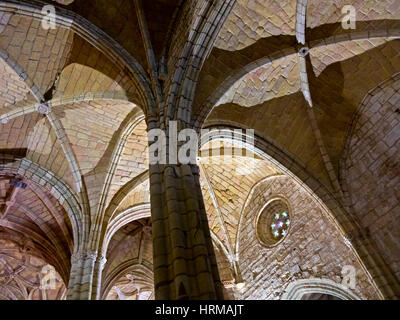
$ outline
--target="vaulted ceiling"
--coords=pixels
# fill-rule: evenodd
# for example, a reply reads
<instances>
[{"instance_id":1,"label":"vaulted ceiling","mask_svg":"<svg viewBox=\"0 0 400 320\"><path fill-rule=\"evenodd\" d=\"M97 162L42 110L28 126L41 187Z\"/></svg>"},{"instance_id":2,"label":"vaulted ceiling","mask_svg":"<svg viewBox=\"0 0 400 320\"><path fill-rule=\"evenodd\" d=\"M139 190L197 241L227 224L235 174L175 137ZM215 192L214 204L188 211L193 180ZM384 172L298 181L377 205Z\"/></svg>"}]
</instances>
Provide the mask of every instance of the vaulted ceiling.
<instances>
[{"instance_id":1,"label":"vaulted ceiling","mask_svg":"<svg viewBox=\"0 0 400 320\"><path fill-rule=\"evenodd\" d=\"M146 59L147 45L139 17L145 18L156 61L170 73L175 61L173 35L186 36L179 28L182 16L189 14L184 0L86 0L26 1L26 13L18 10L18 1L0 1L0 238L3 243L0 250L0 297L40 297L39 293L31 293L40 268L47 264L54 265L65 288L52 293L53 297L62 297L68 281L75 226L71 207L61 195L66 190L76 199L85 193L90 209L90 221L98 221L103 214L104 254L109 258L103 275L107 282L104 298L138 297L135 273L139 278L152 265L151 244L145 227L150 226L148 164L145 112L146 100L137 78L148 80L151 67ZM299 43L296 36L297 2L286 0L238 0L224 25L200 73L192 113L192 121L196 128L222 126L254 129L257 136L274 146L334 194L338 183L340 161L354 114L368 92L400 71L400 1L350 1L358 13L356 30L344 30L341 25L342 7L349 2L343 0L327 1L309 0L305 20L305 44ZM284 167L257 155L233 158L231 164L211 163L200 157L201 185L223 281L233 281L231 258L234 253L240 214L253 187L267 176L285 174ZM49 30L41 28L40 21L27 12L38 12L43 4L55 4L60 15L73 21ZM305 61L310 94L313 104L312 110L302 91L301 65L298 52L303 45L310 49ZM49 101L51 116L36 112L38 102ZM21 262L25 267L18 271L24 280L12 282L10 276ZM11 179L27 183L26 190L10 185ZM136 269L125 268L127 261L135 261Z\"/></svg>"}]
</instances>

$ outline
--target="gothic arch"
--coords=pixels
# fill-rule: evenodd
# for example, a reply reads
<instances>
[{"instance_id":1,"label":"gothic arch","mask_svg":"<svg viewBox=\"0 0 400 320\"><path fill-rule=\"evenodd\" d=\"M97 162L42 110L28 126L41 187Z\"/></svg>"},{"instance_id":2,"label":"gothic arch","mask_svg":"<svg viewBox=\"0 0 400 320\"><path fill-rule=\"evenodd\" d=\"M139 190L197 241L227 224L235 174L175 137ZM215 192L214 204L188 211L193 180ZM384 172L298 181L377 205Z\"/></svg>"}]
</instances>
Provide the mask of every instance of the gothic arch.
<instances>
[{"instance_id":1,"label":"gothic arch","mask_svg":"<svg viewBox=\"0 0 400 320\"><path fill-rule=\"evenodd\" d=\"M356 217L367 236L377 249L385 263L386 271L393 276L390 281L394 287L400 284L400 269L397 262L399 249L398 243L400 232L397 227L399 202L395 195L398 189L399 173L398 169L399 154L396 148L400 140L398 116L397 112L400 100L399 88L400 80L399 72L368 92L353 116L352 122L347 134L346 140L340 163L340 181L344 190L345 198L352 214ZM375 225L379 218L379 225L382 229L380 233ZM362 193L370 195L362 198Z\"/></svg>"},{"instance_id":2,"label":"gothic arch","mask_svg":"<svg viewBox=\"0 0 400 320\"><path fill-rule=\"evenodd\" d=\"M342 300L362 300L348 289L348 288L341 284L328 279L310 278L312 279L304 279L295 281L289 284L286 288L281 300L302 300L303 296L307 294L311 294L315 293L331 295L336 297Z\"/></svg>"},{"instance_id":3,"label":"gothic arch","mask_svg":"<svg viewBox=\"0 0 400 320\"><path fill-rule=\"evenodd\" d=\"M108 36L105 32L84 18L66 9L57 6L57 14L56 25L70 29L74 32L97 48L108 57L110 61L114 61L121 70L130 70L126 73L132 79L139 90L145 113L155 108L154 98L149 85L150 81L143 67L120 45L112 38ZM44 15L42 11L42 7L40 2L20 2L16 3L11 1L0 4L1 11L10 11L14 14L17 14L33 18L33 19L42 20Z\"/></svg>"},{"instance_id":4,"label":"gothic arch","mask_svg":"<svg viewBox=\"0 0 400 320\"><path fill-rule=\"evenodd\" d=\"M143 205L138 205L130 208L119 214L118 216L111 220L107 226L107 230L103 240L102 249L102 254L105 255L109 243L114 234L121 228L130 222L144 218L151 218L150 208L150 204L145 204Z\"/></svg>"},{"instance_id":5,"label":"gothic arch","mask_svg":"<svg viewBox=\"0 0 400 320\"><path fill-rule=\"evenodd\" d=\"M144 277L141 279L137 280L137 283L149 290L153 290L153 280L152 275L153 273L152 266L145 264L139 264L137 260L133 259L125 262L117 267L107 278L104 282L102 289L101 298L103 300L105 300L108 294L117 280L129 273L137 273L149 275L148 277Z\"/></svg>"},{"instance_id":6,"label":"gothic arch","mask_svg":"<svg viewBox=\"0 0 400 320\"><path fill-rule=\"evenodd\" d=\"M23 159L15 163L3 165L0 163L2 169L2 173L15 173L32 180L35 183L40 184L40 187L43 188L55 197L65 209L67 211L72 226L73 236L73 244L82 243L81 239L85 237L84 216L83 218L82 208L74 191L58 177L48 170L38 165L27 159ZM74 250L79 250L75 245Z\"/></svg>"},{"instance_id":7,"label":"gothic arch","mask_svg":"<svg viewBox=\"0 0 400 320\"><path fill-rule=\"evenodd\" d=\"M322 184L303 168L294 160L272 144L260 137L255 136L254 145L244 142L247 141L244 133L234 135L233 130L237 128L227 125L213 125L204 129L211 129L205 137L204 142L211 140L224 141L229 141L243 148L247 148L261 158L270 161L279 168L283 174L279 175L265 177L256 183L251 190L243 207L240 216L236 240L235 253L237 261L240 261L239 253L241 232L243 221L244 212L249 202L251 202L254 191L259 186L269 180L287 176L294 180L322 209L338 229L342 236L351 244L352 252L360 263L368 278L373 282L369 270L374 267L370 260L364 260L360 258L364 253L365 248L359 248L357 242L353 243L349 238L349 232L355 227L346 210L326 188Z\"/></svg>"}]
</instances>

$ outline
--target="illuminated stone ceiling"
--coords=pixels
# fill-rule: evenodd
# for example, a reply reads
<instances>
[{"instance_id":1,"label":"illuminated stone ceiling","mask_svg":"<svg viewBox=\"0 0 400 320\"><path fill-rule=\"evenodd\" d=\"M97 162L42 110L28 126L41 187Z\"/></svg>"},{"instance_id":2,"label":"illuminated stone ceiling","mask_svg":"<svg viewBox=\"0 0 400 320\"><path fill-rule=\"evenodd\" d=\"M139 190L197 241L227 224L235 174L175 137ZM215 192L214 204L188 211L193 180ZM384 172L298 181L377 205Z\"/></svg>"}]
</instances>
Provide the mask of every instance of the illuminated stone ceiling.
<instances>
[{"instance_id":1,"label":"illuminated stone ceiling","mask_svg":"<svg viewBox=\"0 0 400 320\"><path fill-rule=\"evenodd\" d=\"M152 254L146 113L148 102L139 81L149 81L151 67L145 56L149 46L143 39L133 0L109 1L57 0L40 3L63 5L65 18L77 13L75 24L64 24L49 30L42 29L34 7L22 13L1 3L0 16L0 299L65 299L75 241L88 235L90 225L99 233L86 241L98 246L106 260L102 277L102 299L137 300L153 299ZM341 27L342 7L349 2L308 0L305 24L305 45L310 51L303 61L298 52L301 46L296 39L297 2L285 0L238 0L222 28L199 74L191 115L192 124L197 127L253 128L258 139L267 145L263 153L251 153L251 157L232 157L227 165L221 156L214 156L212 164L199 157L200 182L221 276L227 289L241 281L236 259L241 219L258 184L271 177L284 177L300 189L299 193L327 191L341 201L344 197L340 181L341 158L346 151L346 140L353 125L353 117L366 96L400 71L400 1L350 1L358 13L356 30L345 30ZM178 35L173 34L181 15L189 15L190 10L183 10L181 1L152 0L143 2L143 12L148 21L148 35L161 68L165 68L164 85L173 82L174 75L168 72L176 64L179 54L174 51L186 34L179 29ZM47 291L40 288L42 269L49 265L56 269L56 288ZM318 205L318 214L327 220L326 227L341 234L335 224L328 219L328 210ZM375 293L365 278L360 294L371 299ZM26 184L25 190L10 184L11 179ZM343 254L342 262L353 261L353 254ZM305 91L311 95L313 109L305 99ZM398 273L398 261L393 261L391 267ZM47 112L38 112L38 104L42 104ZM306 91L302 61L306 67ZM392 155L396 152L389 148L385 154ZM392 96L384 101L398 101ZM393 85L392 95L399 89ZM332 270L332 280L338 275Z\"/></svg>"}]
</instances>

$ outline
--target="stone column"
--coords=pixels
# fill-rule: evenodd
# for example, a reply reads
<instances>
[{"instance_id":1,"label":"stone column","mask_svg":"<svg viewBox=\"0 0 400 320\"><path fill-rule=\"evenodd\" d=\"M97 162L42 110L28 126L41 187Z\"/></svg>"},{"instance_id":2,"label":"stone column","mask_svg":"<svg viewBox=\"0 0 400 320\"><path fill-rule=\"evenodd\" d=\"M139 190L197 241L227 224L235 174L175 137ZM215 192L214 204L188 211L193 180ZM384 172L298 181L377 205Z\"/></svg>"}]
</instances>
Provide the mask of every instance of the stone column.
<instances>
[{"instance_id":1,"label":"stone column","mask_svg":"<svg viewBox=\"0 0 400 320\"><path fill-rule=\"evenodd\" d=\"M175 154L167 154L168 161L158 162L151 161L149 170L153 237L153 255L155 287L155 299L223 299L223 290L218 271L199 180L199 168L193 161L189 164L168 159L170 155L175 158ZM212 48L223 25L237 0L200 0L184 2L181 10L182 18L178 19L169 46L170 54L163 74L158 76L153 54L149 51L147 57L153 70L152 85L154 91L146 115L149 130L159 129L166 133L166 150L169 150L169 130L173 120L178 130L193 128L191 117L197 82L204 62ZM145 21L141 21L142 35L146 38L146 28ZM151 42L147 41L147 47L149 50ZM170 143L177 144L176 140Z\"/></svg>"},{"instance_id":2,"label":"stone column","mask_svg":"<svg viewBox=\"0 0 400 320\"><path fill-rule=\"evenodd\" d=\"M92 297L92 288L94 272L95 268L95 264L97 257L97 253L90 251L81 251L73 254L71 260L71 273L69 282L68 287L67 296L67 300L90 300Z\"/></svg>"},{"instance_id":3,"label":"stone column","mask_svg":"<svg viewBox=\"0 0 400 320\"><path fill-rule=\"evenodd\" d=\"M92 288L92 300L100 300L101 295L101 290L102 272L105 264L107 260L103 255L99 255L96 260L94 268L94 274Z\"/></svg>"},{"instance_id":4,"label":"stone column","mask_svg":"<svg viewBox=\"0 0 400 320\"><path fill-rule=\"evenodd\" d=\"M191 164L150 164L150 186L153 239L153 249L155 289L155 299L177 299L181 300L192 299L223 299L223 287L219 277L215 255L211 238L199 180L199 169L197 165ZM157 127L157 121L149 121L149 129Z\"/></svg>"},{"instance_id":5,"label":"stone column","mask_svg":"<svg viewBox=\"0 0 400 320\"><path fill-rule=\"evenodd\" d=\"M155 293L156 299L223 299L222 285L220 281L212 242L199 182L199 168L195 165L151 165L150 170L150 184L153 233Z\"/></svg>"}]
</instances>

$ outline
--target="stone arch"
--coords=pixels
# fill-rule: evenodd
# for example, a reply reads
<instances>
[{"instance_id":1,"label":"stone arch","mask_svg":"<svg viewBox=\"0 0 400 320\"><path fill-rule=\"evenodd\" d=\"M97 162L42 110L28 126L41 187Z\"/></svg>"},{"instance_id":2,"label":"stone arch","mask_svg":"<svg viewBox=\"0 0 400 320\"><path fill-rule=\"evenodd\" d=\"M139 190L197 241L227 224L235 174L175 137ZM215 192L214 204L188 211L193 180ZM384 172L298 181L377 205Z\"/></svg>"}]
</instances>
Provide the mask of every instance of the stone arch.
<instances>
[{"instance_id":1,"label":"stone arch","mask_svg":"<svg viewBox=\"0 0 400 320\"><path fill-rule=\"evenodd\" d=\"M150 80L144 69L130 53L102 30L83 17L76 14L65 8L56 6L57 16L56 25L70 29L82 38L87 41L105 55L109 60L114 62L119 69L127 74L130 79L132 79L139 92L145 113L155 110L155 100L150 87ZM9 11L15 14L30 17L39 20L43 19L44 13L40 4L23 2L24 3L1 3L1 9Z\"/></svg>"},{"instance_id":2,"label":"stone arch","mask_svg":"<svg viewBox=\"0 0 400 320\"><path fill-rule=\"evenodd\" d=\"M213 43L236 2L232 0L227 0L226 3L215 3L212 5L206 2L200 1L196 4L197 11L193 22L193 26L188 38L183 47L181 62L179 61L180 67L176 69L173 79L179 88L179 92L186 92L186 97L178 102L179 106L175 108L175 102L178 100L176 95L171 93L166 101L165 114L174 115L174 118L189 124L191 120L191 113L186 110L189 101L193 101L195 94L195 84L200 74L202 67L212 48Z\"/></svg>"},{"instance_id":3,"label":"stone arch","mask_svg":"<svg viewBox=\"0 0 400 320\"><path fill-rule=\"evenodd\" d=\"M254 145L243 143L246 140L244 134L237 136L233 135L233 130L237 128L227 125L214 125L204 128L210 130L206 137L205 142L208 140L232 141L232 136L234 144L236 138L240 138L237 142L242 148L247 148L261 158L270 161L280 169L284 173L283 177L288 176L304 189L307 194L318 204L332 221L342 235L351 246L357 260L361 262L361 266L366 273L368 278L371 280L370 270L376 267L375 261L360 259L364 256L366 248L362 246L356 241L349 240L349 234L359 227L351 218L342 204L338 202L332 193L293 159L277 147L260 137L255 136L254 141ZM263 179L253 187L240 214L238 230L236 240L236 246L235 251L237 256L239 254L241 230L241 226L243 223L244 210L251 199L254 189L264 182L270 179L278 178L281 176L277 176L267 177Z\"/></svg>"},{"instance_id":4,"label":"stone arch","mask_svg":"<svg viewBox=\"0 0 400 320\"><path fill-rule=\"evenodd\" d=\"M392 284L398 286L400 282L400 262L398 253L400 249L399 241L400 233L397 222L400 216L400 202L395 193L399 191L400 175L398 165L400 158L400 154L397 147L400 142L400 123L399 119L400 105L400 74L399 72L367 93L364 99L354 114L351 125L348 131L340 163L340 182L344 190L345 198L350 209L366 233L381 254L389 273L393 273Z\"/></svg>"},{"instance_id":5,"label":"stone arch","mask_svg":"<svg viewBox=\"0 0 400 320\"><path fill-rule=\"evenodd\" d=\"M235 83L248 74L260 68L280 59L297 54L297 50L292 44L292 42L286 43L277 50L273 51L267 51L269 46L264 43L264 39L261 39L247 49L229 53L226 57L222 57L220 62L220 54L210 59L210 65L213 64L212 68L215 68L214 58L227 69L228 61L237 61L238 68L228 70L228 74L222 80L216 83L215 90L201 102L192 116L192 123L197 130L200 130L203 125L218 101ZM355 31L350 33L342 34L321 38L320 35L314 36L314 39L306 42L306 46L310 49L317 48L321 48L328 45L339 44L348 41L367 40L387 38L392 40L400 38L400 30L396 29L390 29L388 25L384 25L380 30L371 30ZM244 57L245 53L250 57Z\"/></svg>"},{"instance_id":6,"label":"stone arch","mask_svg":"<svg viewBox=\"0 0 400 320\"><path fill-rule=\"evenodd\" d=\"M115 144L109 163L108 168L102 192L102 196L100 199L100 204L95 222L95 224L103 223L101 229L103 233L105 228L119 204L123 201L124 197L115 199L114 197L107 203L113 178L115 177L115 173L118 168L122 155L127 143L127 141L137 127L143 121L144 117L141 111L135 110L123 121L118 138ZM115 206L115 207L111 213L108 208L112 202ZM134 183L133 186L128 183L128 185L133 189L138 185ZM97 235L94 235L94 241L99 241ZM121 189L125 188L124 192L128 192L132 190L127 190L125 185ZM143 181L139 179L139 183Z\"/></svg>"},{"instance_id":7,"label":"stone arch","mask_svg":"<svg viewBox=\"0 0 400 320\"><path fill-rule=\"evenodd\" d=\"M362 300L345 286L341 284L328 279L310 278L312 279L304 279L295 281L289 284L286 288L281 300L302 300L303 296L307 294L317 293L331 295L338 298L342 300Z\"/></svg>"},{"instance_id":8,"label":"stone arch","mask_svg":"<svg viewBox=\"0 0 400 320\"><path fill-rule=\"evenodd\" d=\"M82 208L78 200L79 199L73 190L60 179L48 170L25 158L13 163L0 164L3 173L11 173L18 174L32 180L35 183L48 192L57 199L67 212L71 223L73 236L74 249L75 253L79 249L76 244L83 243L82 238L85 238L86 227L84 223Z\"/></svg>"},{"instance_id":9,"label":"stone arch","mask_svg":"<svg viewBox=\"0 0 400 320\"><path fill-rule=\"evenodd\" d=\"M212 110L220 99L238 82L247 75L252 72L260 68L264 67L273 63L281 59L292 55L296 55L297 53L293 48L289 48L286 50L280 50L271 54L271 55L262 57L256 60L251 62L237 70L233 70L231 74L224 79L224 80L215 90L208 98L201 107L197 114L193 114L192 120L195 127L198 131L202 127L205 121L210 114Z\"/></svg>"},{"instance_id":10,"label":"stone arch","mask_svg":"<svg viewBox=\"0 0 400 320\"><path fill-rule=\"evenodd\" d=\"M103 241L101 251L103 255L105 255L109 243L113 235L121 228L130 222L144 218L150 218L151 216L150 208L150 204L144 204L142 205L138 205L128 209L123 212L109 222L107 226L107 230Z\"/></svg>"},{"instance_id":11,"label":"stone arch","mask_svg":"<svg viewBox=\"0 0 400 320\"><path fill-rule=\"evenodd\" d=\"M282 293L281 289L289 281L313 277L326 278L339 283L345 266L350 265L355 268L357 281L356 292L368 299L376 299L381 297L381 293L354 249L327 210L313 198L302 186L286 175L271 177L257 186L244 212L244 216L239 239L240 243L240 249L238 262L244 281L247 285L247 290L241 293L244 299L279 299ZM291 205L291 228L285 238L274 247L266 247L259 243L256 235L255 218L268 201L279 196L286 198ZM325 235L330 234L330 239Z\"/></svg>"},{"instance_id":12,"label":"stone arch","mask_svg":"<svg viewBox=\"0 0 400 320\"><path fill-rule=\"evenodd\" d=\"M106 238L110 241L111 237L107 237L110 235L110 227L112 228L114 233L124 225L124 219L129 219L131 213L135 213L135 211L129 211L123 212L126 214L121 216L121 218L117 217L112 221L112 218L117 209L119 205L129 194L136 187L149 178L149 172L145 171L139 175L134 178L122 187L113 197L105 210L104 215L103 221L106 221L108 223L103 223L101 227L101 236L99 240L100 244L99 248L103 248L107 249L107 245L105 245ZM115 230L116 225L120 226ZM131 222L135 220L135 219L128 221ZM110 221L111 225L108 224Z\"/></svg>"},{"instance_id":13,"label":"stone arch","mask_svg":"<svg viewBox=\"0 0 400 320\"><path fill-rule=\"evenodd\" d=\"M258 136L254 136L254 144L248 143L243 143L243 141L247 141L244 133L234 135L234 130L238 128L245 130L245 128L234 127L230 125L220 125L216 124L204 129L210 129L209 133L204 136L204 144L207 140L224 141L231 141L251 151L261 158L269 161L279 168L282 172L294 179L298 183L307 189L308 193L314 197L320 204L329 208L333 215L340 225L342 224L349 223L348 218L344 209L331 192L322 184L309 172L283 151L264 139Z\"/></svg>"},{"instance_id":14,"label":"stone arch","mask_svg":"<svg viewBox=\"0 0 400 320\"><path fill-rule=\"evenodd\" d=\"M4 49L0 48L0 59L2 59L19 78L26 86L29 90L33 97L39 102L43 100L43 97L39 89L28 75L18 64Z\"/></svg>"},{"instance_id":15,"label":"stone arch","mask_svg":"<svg viewBox=\"0 0 400 320\"><path fill-rule=\"evenodd\" d=\"M102 285L101 298L103 300L105 300L115 281L116 281L120 278L126 274L130 272L139 272L144 274L151 275L150 276L140 281L142 285L143 285L149 289L153 290L153 280L152 275L153 273L152 266L146 263L139 264L136 258L131 260L127 261L117 267L109 276L105 281L103 287Z\"/></svg>"},{"instance_id":16,"label":"stone arch","mask_svg":"<svg viewBox=\"0 0 400 320\"><path fill-rule=\"evenodd\" d=\"M61 300L65 298L67 278L61 274L52 260L44 254L43 256L43 251L34 244L33 239L26 240L27 238L18 233L8 232L0 232L0 241L1 245L0 260L0 271L2 274L2 284L0 287L0 295L1 299L10 300ZM54 277L51 283L53 287L41 288L42 282L40 275L49 271L53 273ZM15 275L7 280L7 273L11 273Z\"/></svg>"}]
</instances>

